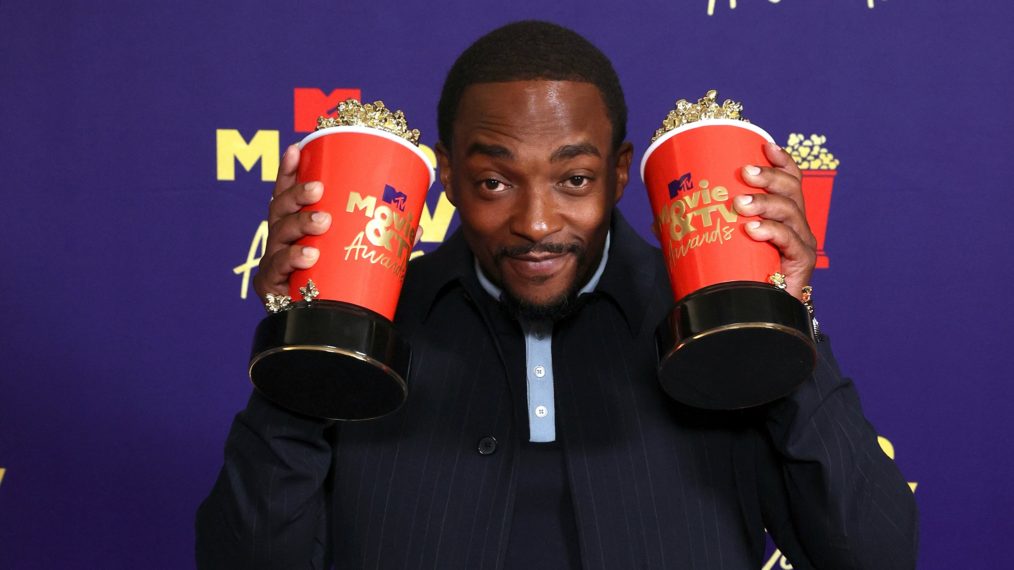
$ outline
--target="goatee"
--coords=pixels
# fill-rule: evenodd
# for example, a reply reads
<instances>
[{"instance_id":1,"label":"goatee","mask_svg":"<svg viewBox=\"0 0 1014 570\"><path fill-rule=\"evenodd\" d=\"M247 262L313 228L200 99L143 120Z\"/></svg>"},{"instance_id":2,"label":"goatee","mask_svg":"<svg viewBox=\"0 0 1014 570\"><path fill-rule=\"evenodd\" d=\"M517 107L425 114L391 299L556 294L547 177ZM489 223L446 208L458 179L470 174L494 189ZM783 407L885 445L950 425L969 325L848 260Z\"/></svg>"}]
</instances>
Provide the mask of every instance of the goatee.
<instances>
[{"instance_id":1,"label":"goatee","mask_svg":"<svg viewBox=\"0 0 1014 570\"><path fill-rule=\"evenodd\" d=\"M510 314L519 320L532 321L549 321L556 322L572 314L578 305L577 299L580 289L589 276L579 274L565 293L544 303L535 303L521 298L504 283L501 301ZM586 249L579 244L535 243L530 245L501 248L494 256L494 262L498 264L505 257L517 257L532 253L571 254L575 256L578 268L586 265Z\"/></svg>"}]
</instances>

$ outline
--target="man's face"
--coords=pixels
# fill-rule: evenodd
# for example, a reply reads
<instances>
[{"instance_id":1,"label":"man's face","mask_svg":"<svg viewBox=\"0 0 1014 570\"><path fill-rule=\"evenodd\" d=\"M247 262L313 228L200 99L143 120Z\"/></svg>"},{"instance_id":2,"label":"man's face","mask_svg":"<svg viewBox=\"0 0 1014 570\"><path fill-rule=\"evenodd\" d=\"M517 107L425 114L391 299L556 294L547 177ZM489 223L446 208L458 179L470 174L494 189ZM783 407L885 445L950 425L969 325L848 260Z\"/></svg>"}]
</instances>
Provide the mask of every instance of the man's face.
<instances>
[{"instance_id":1,"label":"man's face","mask_svg":"<svg viewBox=\"0 0 1014 570\"><path fill-rule=\"evenodd\" d=\"M453 128L452 150L437 146L441 180L451 201L458 208L465 237L485 274L530 313L551 315L555 309L563 306L590 277L600 261L612 211L627 182L632 150L628 142L615 152L612 148L612 129L599 89L592 84L566 81L533 80L470 85L462 97Z\"/></svg>"}]
</instances>

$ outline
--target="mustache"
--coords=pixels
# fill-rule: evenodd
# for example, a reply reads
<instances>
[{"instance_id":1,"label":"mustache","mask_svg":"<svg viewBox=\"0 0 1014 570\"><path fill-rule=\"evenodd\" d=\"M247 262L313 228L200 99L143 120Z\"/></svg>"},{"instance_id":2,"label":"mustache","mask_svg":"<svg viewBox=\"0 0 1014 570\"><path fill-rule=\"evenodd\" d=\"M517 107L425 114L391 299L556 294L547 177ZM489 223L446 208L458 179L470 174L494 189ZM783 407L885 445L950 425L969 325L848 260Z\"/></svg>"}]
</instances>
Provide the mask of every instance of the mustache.
<instances>
[{"instance_id":1,"label":"mustache","mask_svg":"<svg viewBox=\"0 0 1014 570\"><path fill-rule=\"evenodd\" d=\"M580 244L572 243L539 242L524 245L514 246L506 246L499 249L495 254L495 260L498 262L505 257L516 257L534 253L563 254L572 253L579 256L583 254L584 249Z\"/></svg>"}]
</instances>

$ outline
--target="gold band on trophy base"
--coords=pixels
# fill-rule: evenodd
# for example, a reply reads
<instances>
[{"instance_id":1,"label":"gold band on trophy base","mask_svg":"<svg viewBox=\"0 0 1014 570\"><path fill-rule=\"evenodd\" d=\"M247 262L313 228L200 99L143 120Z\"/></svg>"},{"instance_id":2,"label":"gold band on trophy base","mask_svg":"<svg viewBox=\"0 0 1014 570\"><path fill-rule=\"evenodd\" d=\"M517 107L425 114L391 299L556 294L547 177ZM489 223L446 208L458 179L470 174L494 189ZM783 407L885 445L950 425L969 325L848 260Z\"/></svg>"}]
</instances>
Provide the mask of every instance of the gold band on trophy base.
<instances>
[{"instance_id":1,"label":"gold band on trophy base","mask_svg":"<svg viewBox=\"0 0 1014 570\"><path fill-rule=\"evenodd\" d=\"M763 404L791 393L813 370L817 358L809 313L797 299L772 285L748 281L717 284L700 290L682 299L657 329L660 360L659 379L664 391L677 401L704 409L740 409Z\"/></svg>"}]
</instances>

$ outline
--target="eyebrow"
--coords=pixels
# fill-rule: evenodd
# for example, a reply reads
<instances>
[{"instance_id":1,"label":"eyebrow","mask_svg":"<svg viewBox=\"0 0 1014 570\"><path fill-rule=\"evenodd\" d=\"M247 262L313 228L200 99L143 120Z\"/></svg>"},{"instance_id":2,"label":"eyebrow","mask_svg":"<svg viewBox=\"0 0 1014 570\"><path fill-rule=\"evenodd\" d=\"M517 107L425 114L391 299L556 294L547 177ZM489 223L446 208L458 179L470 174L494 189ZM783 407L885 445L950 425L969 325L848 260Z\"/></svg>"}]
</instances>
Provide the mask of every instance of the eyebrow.
<instances>
[{"instance_id":1,"label":"eyebrow","mask_svg":"<svg viewBox=\"0 0 1014 570\"><path fill-rule=\"evenodd\" d=\"M549 161L553 162L570 159L583 155L589 155L601 158L601 154L597 147L589 143L580 143L582 144L566 145L562 146L555 150L551 156Z\"/></svg>"},{"instance_id":2,"label":"eyebrow","mask_svg":"<svg viewBox=\"0 0 1014 570\"><path fill-rule=\"evenodd\" d=\"M470 145L466 151L466 156L471 156L477 154L485 155L494 158L513 159L514 157L513 153L505 147L498 145L489 145L476 142Z\"/></svg>"},{"instance_id":3,"label":"eyebrow","mask_svg":"<svg viewBox=\"0 0 1014 570\"><path fill-rule=\"evenodd\" d=\"M550 162L555 162L574 158L578 156L589 155L597 157L601 157L601 153L596 146L590 143L564 145L556 149L552 154L550 158ZM515 158L513 153L507 148L500 145L490 144L486 144L475 142L470 145L466 151L466 156L470 156L479 154L495 158L499 158L511 160Z\"/></svg>"}]
</instances>

